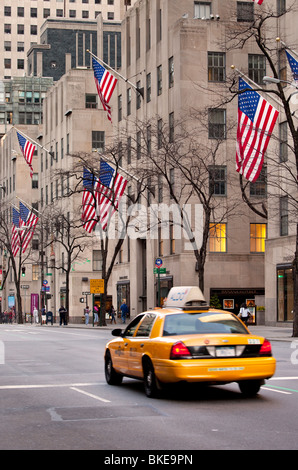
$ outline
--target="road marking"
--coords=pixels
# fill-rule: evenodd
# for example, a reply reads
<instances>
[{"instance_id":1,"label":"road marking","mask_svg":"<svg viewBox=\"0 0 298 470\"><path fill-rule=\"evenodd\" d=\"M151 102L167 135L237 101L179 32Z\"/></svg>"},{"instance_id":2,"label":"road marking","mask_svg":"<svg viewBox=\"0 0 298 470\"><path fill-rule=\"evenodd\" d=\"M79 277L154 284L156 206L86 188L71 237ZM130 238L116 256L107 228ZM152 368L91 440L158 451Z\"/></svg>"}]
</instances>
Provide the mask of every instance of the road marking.
<instances>
[{"instance_id":1,"label":"road marking","mask_svg":"<svg viewBox=\"0 0 298 470\"><path fill-rule=\"evenodd\" d=\"M292 394L292 393L284 391L273 389L275 388L269 388L269 386L265 386L261 388L264 390L280 393L283 394L288 394L286 395Z\"/></svg>"},{"instance_id":2,"label":"road marking","mask_svg":"<svg viewBox=\"0 0 298 470\"><path fill-rule=\"evenodd\" d=\"M6 385L0 386L0 390L29 389L36 389L62 387L83 387L88 386L101 385L98 383L76 383L74 384L51 384L37 385L39 384L33 385L35 384L27 385Z\"/></svg>"},{"instance_id":3,"label":"road marking","mask_svg":"<svg viewBox=\"0 0 298 470\"><path fill-rule=\"evenodd\" d=\"M110 403L110 400L104 399L95 395L84 391L79 389L76 387L70 387L71 390L74 390L78 392L87 396L95 399L106 403Z\"/></svg>"},{"instance_id":4,"label":"road marking","mask_svg":"<svg viewBox=\"0 0 298 470\"><path fill-rule=\"evenodd\" d=\"M288 376L290 377L274 377L270 378L270 381L279 380L298 380L298 377Z\"/></svg>"},{"instance_id":5,"label":"road marking","mask_svg":"<svg viewBox=\"0 0 298 470\"><path fill-rule=\"evenodd\" d=\"M298 390L288 388L276 386L274 385L275 386L266 385L266 387L273 387L277 389L288 391L289 392L280 392L282 393L286 393L291 392L298 393Z\"/></svg>"}]
</instances>

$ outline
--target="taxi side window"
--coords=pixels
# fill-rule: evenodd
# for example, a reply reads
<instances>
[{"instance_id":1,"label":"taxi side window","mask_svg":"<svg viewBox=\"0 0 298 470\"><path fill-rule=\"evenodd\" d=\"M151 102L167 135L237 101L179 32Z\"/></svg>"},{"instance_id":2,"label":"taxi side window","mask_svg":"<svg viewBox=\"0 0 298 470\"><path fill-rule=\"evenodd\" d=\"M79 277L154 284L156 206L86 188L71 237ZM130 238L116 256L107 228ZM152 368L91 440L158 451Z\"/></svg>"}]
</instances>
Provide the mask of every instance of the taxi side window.
<instances>
[{"instance_id":1,"label":"taxi side window","mask_svg":"<svg viewBox=\"0 0 298 470\"><path fill-rule=\"evenodd\" d=\"M152 314L147 314L140 325L136 334L136 337L140 336L144 337L149 336L154 322L156 317L156 315Z\"/></svg>"},{"instance_id":2,"label":"taxi side window","mask_svg":"<svg viewBox=\"0 0 298 470\"><path fill-rule=\"evenodd\" d=\"M139 315L128 325L123 334L124 337L130 336L134 336L133 335L137 327L141 321L143 319L144 315Z\"/></svg>"}]
</instances>

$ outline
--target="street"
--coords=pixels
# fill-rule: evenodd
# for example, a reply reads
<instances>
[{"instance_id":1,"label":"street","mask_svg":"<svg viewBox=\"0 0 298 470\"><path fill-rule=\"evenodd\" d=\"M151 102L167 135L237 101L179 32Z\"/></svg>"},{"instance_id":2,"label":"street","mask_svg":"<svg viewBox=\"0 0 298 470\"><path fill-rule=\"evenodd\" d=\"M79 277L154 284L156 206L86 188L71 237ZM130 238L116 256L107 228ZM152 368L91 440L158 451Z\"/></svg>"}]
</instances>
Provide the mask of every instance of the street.
<instances>
[{"instance_id":1,"label":"street","mask_svg":"<svg viewBox=\"0 0 298 470\"><path fill-rule=\"evenodd\" d=\"M237 384L204 388L195 386L176 389L159 399L150 399L145 396L142 382L126 378L121 386L110 386L105 383L103 356L105 343L111 338L110 330L105 328L74 328L45 326L0 324L0 333L2 357L0 367L0 450L104 450L107 456L112 456L108 451L158 450L177 451L197 450L298 449L297 433L298 427L298 367L293 342L272 341L273 353L277 360L276 374L261 390L259 395L252 399L243 398Z\"/></svg>"}]
</instances>

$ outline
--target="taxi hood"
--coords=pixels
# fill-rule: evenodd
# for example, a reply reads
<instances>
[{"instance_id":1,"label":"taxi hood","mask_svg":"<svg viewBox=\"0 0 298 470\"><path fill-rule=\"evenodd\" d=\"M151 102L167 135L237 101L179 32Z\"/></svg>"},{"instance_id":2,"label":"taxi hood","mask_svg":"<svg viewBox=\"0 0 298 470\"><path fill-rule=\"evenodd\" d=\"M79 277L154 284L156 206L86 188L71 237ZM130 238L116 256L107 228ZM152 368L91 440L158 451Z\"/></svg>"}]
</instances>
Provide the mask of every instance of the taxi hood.
<instances>
[{"instance_id":1,"label":"taxi hood","mask_svg":"<svg viewBox=\"0 0 298 470\"><path fill-rule=\"evenodd\" d=\"M167 298L164 303L164 307L189 308L206 308L207 306L204 296L202 292L199 287L195 286L180 286L178 287L174 287L170 290Z\"/></svg>"}]
</instances>

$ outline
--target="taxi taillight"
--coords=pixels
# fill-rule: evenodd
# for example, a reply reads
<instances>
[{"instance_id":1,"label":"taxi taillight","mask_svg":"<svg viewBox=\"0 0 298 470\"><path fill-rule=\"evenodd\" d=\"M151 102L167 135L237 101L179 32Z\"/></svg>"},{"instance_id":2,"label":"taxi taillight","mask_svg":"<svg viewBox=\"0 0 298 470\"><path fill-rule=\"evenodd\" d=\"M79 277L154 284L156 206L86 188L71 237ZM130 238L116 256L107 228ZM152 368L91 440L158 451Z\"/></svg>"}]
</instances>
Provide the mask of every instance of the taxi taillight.
<instances>
[{"instance_id":1,"label":"taxi taillight","mask_svg":"<svg viewBox=\"0 0 298 470\"><path fill-rule=\"evenodd\" d=\"M177 342L172 346L170 355L170 359L178 359L191 358L192 356L189 350L185 345L183 342L179 341L180 342Z\"/></svg>"},{"instance_id":2,"label":"taxi taillight","mask_svg":"<svg viewBox=\"0 0 298 470\"><path fill-rule=\"evenodd\" d=\"M267 339L265 339L260 349L259 353L260 355L264 355L271 356L272 355L272 351L271 344Z\"/></svg>"}]
</instances>

